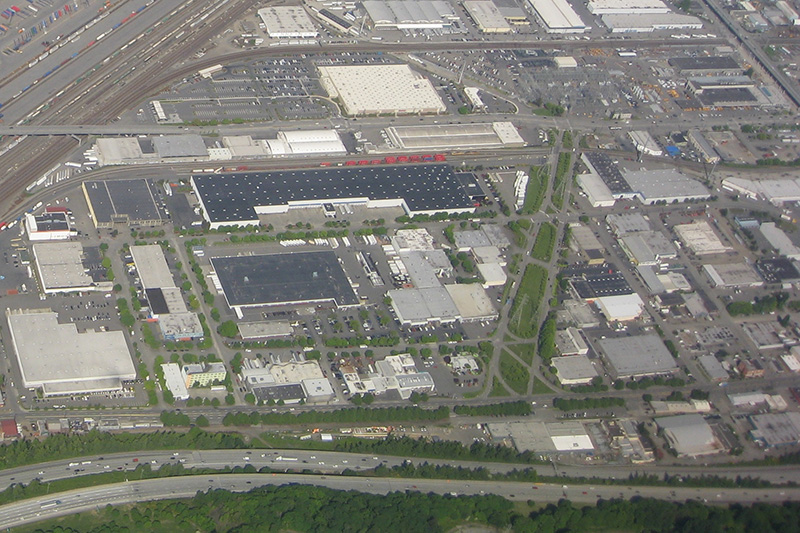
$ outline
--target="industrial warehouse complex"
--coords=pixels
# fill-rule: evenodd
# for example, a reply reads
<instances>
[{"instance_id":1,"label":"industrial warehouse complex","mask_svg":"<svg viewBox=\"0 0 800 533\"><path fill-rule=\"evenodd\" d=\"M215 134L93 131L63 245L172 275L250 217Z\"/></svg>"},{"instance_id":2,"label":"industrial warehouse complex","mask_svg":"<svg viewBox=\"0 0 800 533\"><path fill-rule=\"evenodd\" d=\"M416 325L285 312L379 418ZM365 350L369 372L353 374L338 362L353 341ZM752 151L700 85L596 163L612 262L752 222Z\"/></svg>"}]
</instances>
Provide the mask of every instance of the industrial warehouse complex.
<instances>
[{"instance_id":1,"label":"industrial warehouse complex","mask_svg":"<svg viewBox=\"0 0 800 533\"><path fill-rule=\"evenodd\" d=\"M251 306L284 305L302 303L310 304L328 302L341 306L351 306L357 304L358 300L334 252L305 252L299 253L229 257L218 257L211 259L215 274L221 284L228 305L234 309Z\"/></svg>"},{"instance_id":2,"label":"industrial warehouse complex","mask_svg":"<svg viewBox=\"0 0 800 533\"><path fill-rule=\"evenodd\" d=\"M446 111L445 105L428 79L412 70L406 65L391 65L383 64L363 66L323 66L319 67L321 77L320 81L330 97L340 100L345 113L349 115L411 114L437 114Z\"/></svg>"},{"instance_id":3,"label":"industrial warehouse complex","mask_svg":"<svg viewBox=\"0 0 800 533\"><path fill-rule=\"evenodd\" d=\"M235 224L259 224L258 216L286 212L290 209L320 207L327 203L334 205L354 204L374 208L401 207L408 215L429 214L440 212L459 213L472 212L475 208L449 165L416 165L412 167L392 166L350 167L259 173L238 173L226 175L192 175L192 186L202 206L203 215L212 228Z\"/></svg>"},{"instance_id":4,"label":"industrial warehouse complex","mask_svg":"<svg viewBox=\"0 0 800 533\"><path fill-rule=\"evenodd\" d=\"M9 310L5 313L14 350L26 388L41 388L45 396L83 395L122 390L124 382L136 379L136 371L123 333L119 331L105 332L90 330L79 332L74 324L58 324L56 313L49 309Z\"/></svg>"},{"instance_id":5,"label":"industrial warehouse complex","mask_svg":"<svg viewBox=\"0 0 800 533\"><path fill-rule=\"evenodd\" d=\"M778 501L800 499L800 470L789 464L800 452L800 128L800 1L532 0L399 0L197 3L152 2L131 7L73 3L56 17L43 0L30 0L0 20L4 69L0 115L0 213L0 293L6 308L0 348L7 360L0 376L0 438L12 451L49 438L95 442L89 458L16 468L14 484L109 471L121 479L135 469L227 467L201 490L231 471L336 474L447 474L448 460L415 470L402 456L440 449L464 459L532 462L564 481L536 484L531 473L493 470L490 484L463 470L468 486L429 479L429 489L452 500L483 492L538 504L512 526L547 523L549 502L570 499L602 510L610 499L664 497L686 518L707 503L746 521ZM74 511L74 496L53 496L49 494L0 514L0 528ZM116 454L96 449L129 429L162 451ZM238 432L250 444L240 449L189 454L188 437L200 448L236 445ZM84 507L117 503L97 491L83 491ZM142 493L147 497L192 482L176 478ZM766 518L782 527L795 508L786 505ZM483 528L486 517L478 511L467 527ZM782 467L751 470L765 461Z\"/></svg>"}]
</instances>

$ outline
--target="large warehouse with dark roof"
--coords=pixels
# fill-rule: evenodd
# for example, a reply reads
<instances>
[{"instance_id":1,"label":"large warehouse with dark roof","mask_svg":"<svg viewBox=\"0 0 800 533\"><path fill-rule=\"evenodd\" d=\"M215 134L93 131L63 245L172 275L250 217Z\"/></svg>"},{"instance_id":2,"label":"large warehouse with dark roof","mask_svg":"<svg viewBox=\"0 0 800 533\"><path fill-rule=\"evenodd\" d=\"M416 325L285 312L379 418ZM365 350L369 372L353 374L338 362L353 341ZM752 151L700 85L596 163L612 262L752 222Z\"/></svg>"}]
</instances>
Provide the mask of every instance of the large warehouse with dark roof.
<instances>
[{"instance_id":1,"label":"large warehouse with dark roof","mask_svg":"<svg viewBox=\"0 0 800 533\"><path fill-rule=\"evenodd\" d=\"M356 305L359 301L335 253L331 251L309 252L211 258L211 262L224 293L228 305L232 308L321 303L331 302L338 306Z\"/></svg>"},{"instance_id":2,"label":"large warehouse with dark roof","mask_svg":"<svg viewBox=\"0 0 800 533\"><path fill-rule=\"evenodd\" d=\"M96 227L101 228L113 228L115 223L119 223L133 225L154 226L162 224L166 218L156 199L156 185L150 180L142 179L88 181L81 184L88 206L91 217Z\"/></svg>"},{"instance_id":3,"label":"large warehouse with dark roof","mask_svg":"<svg viewBox=\"0 0 800 533\"><path fill-rule=\"evenodd\" d=\"M445 164L402 166L360 166L264 172L254 172L213 175L192 175L192 184L203 210L203 215L213 229L226 225L239 224L258 224L258 215L284 213L293 208L321 207L323 203L342 204L358 204L373 208L384 207L401 207L410 215L420 214L473 212L475 207L452 168Z\"/></svg>"}]
</instances>

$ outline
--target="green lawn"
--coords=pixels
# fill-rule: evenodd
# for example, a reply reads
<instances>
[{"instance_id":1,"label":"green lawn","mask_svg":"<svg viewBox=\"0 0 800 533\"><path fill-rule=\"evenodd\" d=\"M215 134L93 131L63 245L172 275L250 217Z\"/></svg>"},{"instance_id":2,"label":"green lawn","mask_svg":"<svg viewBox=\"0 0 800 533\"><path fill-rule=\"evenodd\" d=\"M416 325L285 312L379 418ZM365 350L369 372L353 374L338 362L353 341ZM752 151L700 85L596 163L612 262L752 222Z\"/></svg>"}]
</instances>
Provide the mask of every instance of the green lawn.
<instances>
[{"instance_id":1,"label":"green lawn","mask_svg":"<svg viewBox=\"0 0 800 533\"><path fill-rule=\"evenodd\" d=\"M509 349L529 365L533 365L533 360L535 353L535 344L531 342L532 343L516 344L507 346L508 350Z\"/></svg>"},{"instance_id":2,"label":"green lawn","mask_svg":"<svg viewBox=\"0 0 800 533\"><path fill-rule=\"evenodd\" d=\"M509 396L509 393L496 377L494 377L491 390L488 397L498 397Z\"/></svg>"},{"instance_id":3,"label":"green lawn","mask_svg":"<svg viewBox=\"0 0 800 533\"><path fill-rule=\"evenodd\" d=\"M532 394L546 394L553 393L553 391L549 386L541 380L535 377L533 385Z\"/></svg>"},{"instance_id":4,"label":"green lawn","mask_svg":"<svg viewBox=\"0 0 800 533\"><path fill-rule=\"evenodd\" d=\"M509 329L513 334L523 338L533 338L537 332L537 318L540 305L545 292L549 272L543 267L531 264L527 266L519 284L519 288L515 296L509 319Z\"/></svg>"},{"instance_id":5,"label":"green lawn","mask_svg":"<svg viewBox=\"0 0 800 533\"><path fill-rule=\"evenodd\" d=\"M542 205L547 187L549 171L549 167L545 165L540 167L532 167L529 178L524 203L520 213L528 215L533 214L538 212Z\"/></svg>"},{"instance_id":6,"label":"green lawn","mask_svg":"<svg viewBox=\"0 0 800 533\"><path fill-rule=\"evenodd\" d=\"M526 394L528 383L530 379L530 374L527 368L518 361L507 351L503 350L501 354L500 365L501 373L506 384L519 394Z\"/></svg>"},{"instance_id":7,"label":"green lawn","mask_svg":"<svg viewBox=\"0 0 800 533\"><path fill-rule=\"evenodd\" d=\"M531 256L536 259L540 260L544 262L549 262L551 259L556 236L556 228L551 224L546 222L541 225L531 252Z\"/></svg>"}]
</instances>

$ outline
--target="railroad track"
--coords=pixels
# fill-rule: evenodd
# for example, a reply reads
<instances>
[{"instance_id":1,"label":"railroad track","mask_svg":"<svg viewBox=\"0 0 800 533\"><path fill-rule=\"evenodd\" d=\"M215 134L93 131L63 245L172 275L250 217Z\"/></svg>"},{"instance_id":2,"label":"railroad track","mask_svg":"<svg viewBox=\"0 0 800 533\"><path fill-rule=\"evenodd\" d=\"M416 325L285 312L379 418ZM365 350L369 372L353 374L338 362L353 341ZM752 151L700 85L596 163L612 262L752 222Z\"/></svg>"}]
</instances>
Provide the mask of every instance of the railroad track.
<instances>
[{"instance_id":1,"label":"railroad track","mask_svg":"<svg viewBox=\"0 0 800 533\"><path fill-rule=\"evenodd\" d=\"M88 91L83 84L74 85L64 92L59 105L52 107L37 117L36 122L44 124L87 123L107 123L152 93L156 92L171 80L195 71L195 67L184 67L175 71L166 72L162 65L176 64L186 58L246 12L252 5L242 0L235 3L215 17L210 17L207 23L180 42L157 54L146 65L135 64L136 70L124 86L118 86L117 81L123 73L119 71L130 63L138 60L141 54L149 52L147 48L154 38L168 35L180 27L181 21L165 26L162 32L130 51L122 63L108 64L97 69L89 80L92 88ZM73 138L28 138L12 150L0 157L0 169L6 169L5 178L0 184L0 199L5 201L1 211L4 218L25 198L20 193L34 180L63 160L75 148L76 142Z\"/></svg>"},{"instance_id":2,"label":"railroad track","mask_svg":"<svg viewBox=\"0 0 800 533\"><path fill-rule=\"evenodd\" d=\"M199 70L219 63L226 64L262 57L302 53L328 53L318 45L238 51L220 56L206 58L172 69L164 69L161 65L177 64L192 56L192 51L198 49L251 8L252 4L242 1L235 2L194 32L187 34L182 42L169 48L161 54L154 54L145 66L133 65L138 68L121 87L115 87L124 68L141 56L156 37L168 35L180 26L180 22L166 25L157 33L127 51L122 62L113 61L95 68L92 79L92 89L87 91L80 83L66 89L58 105L52 106L36 118L35 123L50 124L80 123L89 124L105 124L150 96L156 94L175 80L192 74ZM75 147L75 139L61 137L57 139L28 138L15 148L0 157L0 171L5 170L5 177L0 184L0 212L4 218L25 199L20 194L29 183L63 160ZM690 39L669 43L656 40L635 41L618 39L609 39L601 42L581 41L538 41L534 42L514 41L491 43L494 49L552 48L651 47L719 44L720 39ZM487 43L480 42L443 42L439 43L423 43L393 44L391 50L396 53L450 50L481 50ZM387 44L359 43L331 47L331 51L372 52L387 50ZM80 105L81 111L74 112L75 105Z\"/></svg>"}]
</instances>

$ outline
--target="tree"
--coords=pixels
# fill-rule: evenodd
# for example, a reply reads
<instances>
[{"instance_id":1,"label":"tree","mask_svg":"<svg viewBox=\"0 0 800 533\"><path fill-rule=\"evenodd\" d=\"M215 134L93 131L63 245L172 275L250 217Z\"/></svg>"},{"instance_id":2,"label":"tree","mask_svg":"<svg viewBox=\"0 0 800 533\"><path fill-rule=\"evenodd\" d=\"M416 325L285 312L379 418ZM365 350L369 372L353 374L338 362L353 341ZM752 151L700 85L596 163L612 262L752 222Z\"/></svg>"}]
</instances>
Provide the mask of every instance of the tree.
<instances>
[{"instance_id":1,"label":"tree","mask_svg":"<svg viewBox=\"0 0 800 533\"><path fill-rule=\"evenodd\" d=\"M230 393L226 395L225 400L226 405L234 405L235 403L235 398L232 393L231 395Z\"/></svg>"},{"instance_id":2,"label":"tree","mask_svg":"<svg viewBox=\"0 0 800 533\"><path fill-rule=\"evenodd\" d=\"M245 401L249 404L254 405L256 402L256 398L254 394L250 392L248 392L244 397Z\"/></svg>"},{"instance_id":3,"label":"tree","mask_svg":"<svg viewBox=\"0 0 800 533\"><path fill-rule=\"evenodd\" d=\"M120 320L123 325L129 328L133 326L135 323L135 319L132 314L131 315L128 311L127 313L121 314Z\"/></svg>"},{"instance_id":4,"label":"tree","mask_svg":"<svg viewBox=\"0 0 800 533\"><path fill-rule=\"evenodd\" d=\"M195 419L195 424L199 427L208 427L210 424L209 420L204 415L200 415Z\"/></svg>"},{"instance_id":5,"label":"tree","mask_svg":"<svg viewBox=\"0 0 800 533\"><path fill-rule=\"evenodd\" d=\"M220 318L220 313L218 309L215 307L211 309L210 315L212 319L216 322L219 322L221 317Z\"/></svg>"},{"instance_id":6,"label":"tree","mask_svg":"<svg viewBox=\"0 0 800 533\"><path fill-rule=\"evenodd\" d=\"M229 320L220 324L217 329L217 332L224 337L230 338L234 338L238 336L239 332L237 324L233 320Z\"/></svg>"}]
</instances>

